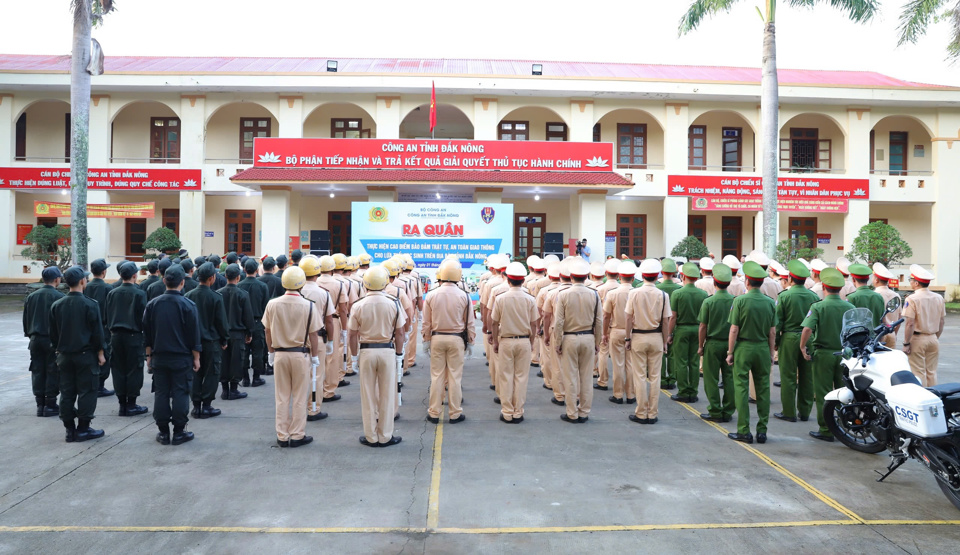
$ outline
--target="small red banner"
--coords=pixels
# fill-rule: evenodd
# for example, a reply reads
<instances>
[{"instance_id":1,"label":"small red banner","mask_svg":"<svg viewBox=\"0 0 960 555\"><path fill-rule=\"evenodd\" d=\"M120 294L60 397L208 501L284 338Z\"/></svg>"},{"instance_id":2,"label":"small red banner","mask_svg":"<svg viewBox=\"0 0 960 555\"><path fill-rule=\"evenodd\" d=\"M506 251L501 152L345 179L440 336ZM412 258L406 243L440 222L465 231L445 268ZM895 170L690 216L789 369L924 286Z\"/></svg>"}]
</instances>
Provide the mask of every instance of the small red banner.
<instances>
[{"instance_id":1,"label":"small red banner","mask_svg":"<svg viewBox=\"0 0 960 555\"><path fill-rule=\"evenodd\" d=\"M199 191L201 187L201 169L132 169L116 168L114 169L88 169L88 188L92 190L192 190ZM0 171L0 189L69 189L70 175L70 168L2 167Z\"/></svg>"},{"instance_id":2,"label":"small red banner","mask_svg":"<svg viewBox=\"0 0 960 555\"><path fill-rule=\"evenodd\" d=\"M691 208L696 210L762 211L762 179L758 177L696 176L668 176L668 196L691 196ZM821 212L847 213L849 200L869 200L869 181L864 179L844 179L824 178L813 175L808 177L780 177L778 188L778 210L785 211Z\"/></svg>"}]
</instances>

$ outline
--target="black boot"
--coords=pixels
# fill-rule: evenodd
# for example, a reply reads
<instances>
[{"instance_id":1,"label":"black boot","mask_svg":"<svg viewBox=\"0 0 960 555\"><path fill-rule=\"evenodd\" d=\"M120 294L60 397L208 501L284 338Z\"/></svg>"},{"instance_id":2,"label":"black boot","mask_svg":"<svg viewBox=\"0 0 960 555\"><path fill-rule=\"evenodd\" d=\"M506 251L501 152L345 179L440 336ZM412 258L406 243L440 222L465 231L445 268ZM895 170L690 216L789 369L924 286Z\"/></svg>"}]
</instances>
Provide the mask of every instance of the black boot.
<instances>
[{"instance_id":1,"label":"black boot","mask_svg":"<svg viewBox=\"0 0 960 555\"><path fill-rule=\"evenodd\" d=\"M193 406L193 410L191 411L191 415L195 418L200 418L201 404L202 403L194 401Z\"/></svg>"},{"instance_id":2,"label":"black boot","mask_svg":"<svg viewBox=\"0 0 960 555\"><path fill-rule=\"evenodd\" d=\"M156 441L162 445L170 445L170 434L168 425L158 425L159 432L156 437Z\"/></svg>"},{"instance_id":3,"label":"black boot","mask_svg":"<svg viewBox=\"0 0 960 555\"><path fill-rule=\"evenodd\" d=\"M238 384L232 383L230 386L230 390L228 399L233 400L244 399L249 395L245 392L238 391Z\"/></svg>"},{"instance_id":4,"label":"black boot","mask_svg":"<svg viewBox=\"0 0 960 555\"><path fill-rule=\"evenodd\" d=\"M45 397L45 405L43 409L43 417L52 417L59 416L59 407L57 403L57 397L56 396L52 397Z\"/></svg>"},{"instance_id":5,"label":"black boot","mask_svg":"<svg viewBox=\"0 0 960 555\"><path fill-rule=\"evenodd\" d=\"M103 397L112 396L116 393L114 392L116 391L108 389L103 385L101 384L98 391L98 397Z\"/></svg>"},{"instance_id":6,"label":"black boot","mask_svg":"<svg viewBox=\"0 0 960 555\"><path fill-rule=\"evenodd\" d=\"M126 410L127 416L135 416L144 414L148 412L147 407L138 405L136 403L136 396L129 396L125 398L127 402L126 406Z\"/></svg>"},{"instance_id":7,"label":"black boot","mask_svg":"<svg viewBox=\"0 0 960 555\"><path fill-rule=\"evenodd\" d=\"M118 416L128 416L127 409L127 400L125 396L118 395L119 409Z\"/></svg>"},{"instance_id":8,"label":"black boot","mask_svg":"<svg viewBox=\"0 0 960 555\"><path fill-rule=\"evenodd\" d=\"M65 434L65 440L67 443L71 443L75 441L76 426L74 421L72 420L68 422L64 420Z\"/></svg>"},{"instance_id":9,"label":"black boot","mask_svg":"<svg viewBox=\"0 0 960 555\"><path fill-rule=\"evenodd\" d=\"M37 407L37 417L43 417L44 415L45 398L42 396L35 396L35 399Z\"/></svg>"},{"instance_id":10,"label":"black boot","mask_svg":"<svg viewBox=\"0 0 960 555\"><path fill-rule=\"evenodd\" d=\"M186 442L190 441L194 438L194 434L181 428L176 428L175 426L171 442L174 445L179 445Z\"/></svg>"},{"instance_id":11,"label":"black boot","mask_svg":"<svg viewBox=\"0 0 960 555\"><path fill-rule=\"evenodd\" d=\"M90 421L81 419L78 423L77 429L74 435L74 441L79 442L100 438L105 435L103 430L94 429L90 428Z\"/></svg>"},{"instance_id":12,"label":"black boot","mask_svg":"<svg viewBox=\"0 0 960 555\"><path fill-rule=\"evenodd\" d=\"M213 417L221 415L221 410L216 408L212 407L210 402L204 402L200 410L198 418L204 419Z\"/></svg>"},{"instance_id":13,"label":"black boot","mask_svg":"<svg viewBox=\"0 0 960 555\"><path fill-rule=\"evenodd\" d=\"M221 399L224 400L228 400L229 396L230 388L229 382L221 382L222 391L221 395Z\"/></svg>"}]
</instances>

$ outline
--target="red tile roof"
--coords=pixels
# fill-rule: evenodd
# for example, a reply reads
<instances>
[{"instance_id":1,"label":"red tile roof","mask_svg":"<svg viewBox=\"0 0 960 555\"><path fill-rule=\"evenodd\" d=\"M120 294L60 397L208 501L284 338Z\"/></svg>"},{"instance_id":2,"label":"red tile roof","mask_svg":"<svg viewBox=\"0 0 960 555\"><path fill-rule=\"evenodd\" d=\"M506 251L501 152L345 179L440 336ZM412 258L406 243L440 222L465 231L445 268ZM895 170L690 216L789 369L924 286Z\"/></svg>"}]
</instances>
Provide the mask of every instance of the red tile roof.
<instances>
[{"instance_id":1,"label":"red tile roof","mask_svg":"<svg viewBox=\"0 0 960 555\"><path fill-rule=\"evenodd\" d=\"M571 172L525 171L459 170L380 170L301 168L265 168L253 167L239 173L230 178L235 183L275 183L279 182L322 183L342 183L351 182L374 183L454 183L499 184L536 184L547 185L632 187L632 182L614 172Z\"/></svg>"},{"instance_id":2,"label":"red tile roof","mask_svg":"<svg viewBox=\"0 0 960 555\"><path fill-rule=\"evenodd\" d=\"M441 75L456 76L477 75L515 77L531 77L531 63L543 64L543 80L552 78L638 80L759 84L761 73L759 68L693 66L586 62L557 62L534 60L405 59L392 58L337 58L339 73L387 75ZM133 73L268 74L272 73L301 74L326 73L327 58L245 58L223 57L152 57L114 56L105 59L105 71L109 73ZM914 88L937 87L898 79L874 72L779 69L779 76L781 85L838 86L881 88ZM0 54L0 72L70 72L70 56Z\"/></svg>"}]
</instances>

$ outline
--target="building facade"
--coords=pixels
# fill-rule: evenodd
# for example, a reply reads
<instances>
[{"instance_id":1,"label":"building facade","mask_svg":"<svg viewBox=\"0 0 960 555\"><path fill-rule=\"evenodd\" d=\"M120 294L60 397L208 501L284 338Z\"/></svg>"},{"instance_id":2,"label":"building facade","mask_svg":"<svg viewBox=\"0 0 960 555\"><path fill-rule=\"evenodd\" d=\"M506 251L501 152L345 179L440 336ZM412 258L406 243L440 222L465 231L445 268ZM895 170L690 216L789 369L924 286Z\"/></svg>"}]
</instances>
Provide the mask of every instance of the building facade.
<instances>
[{"instance_id":1,"label":"building facade","mask_svg":"<svg viewBox=\"0 0 960 555\"><path fill-rule=\"evenodd\" d=\"M716 255L741 254L760 247L761 215L755 197L763 162L760 150L760 71L753 69L474 60L139 58L107 58L105 74L94 78L90 118L90 167L113 176L90 186L89 204L155 203L153 217L90 218L90 258L143 259L142 241L161 225L174 229L191 254L235 252L278 254L289 249L289 238L314 230L329 230L332 251L349 250L352 201L504 202L515 205L513 254L542 253L545 234L562 234L564 240L587 238L596 258L606 252L638 258L664 255L687 234L701 238ZM862 226L879 219L897 227L914 250L904 267L914 262L932 267L940 284L960 282L960 219L954 215L960 198L960 134L960 89L907 82L874 73L780 70L779 160L783 200L778 226L780 239L804 235L817 240L828 263L843 255ZM62 178L69 170L69 57L0 54L0 278L35 281L40 271L20 255L23 232L31 226L55 221L38 214L37 204L63 202ZM435 174L349 170L281 176L254 171L255 138L428 139L431 82L437 91L436 140L612 142L611 175L599 178L547 169L496 175L480 169ZM805 188L815 188L820 196L806 197Z\"/></svg>"}]
</instances>

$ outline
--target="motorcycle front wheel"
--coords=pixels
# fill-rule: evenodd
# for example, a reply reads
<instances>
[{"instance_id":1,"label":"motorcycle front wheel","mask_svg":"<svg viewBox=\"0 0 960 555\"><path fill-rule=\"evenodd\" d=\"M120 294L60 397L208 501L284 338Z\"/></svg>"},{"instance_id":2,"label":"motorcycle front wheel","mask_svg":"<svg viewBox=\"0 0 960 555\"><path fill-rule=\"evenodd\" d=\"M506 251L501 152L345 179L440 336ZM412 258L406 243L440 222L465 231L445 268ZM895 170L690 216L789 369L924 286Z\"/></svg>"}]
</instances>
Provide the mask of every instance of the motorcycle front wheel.
<instances>
[{"instance_id":1,"label":"motorcycle front wheel","mask_svg":"<svg viewBox=\"0 0 960 555\"><path fill-rule=\"evenodd\" d=\"M827 426L836 438L848 447L859 452L874 454L884 451L886 446L875 438L870 429L871 420L864 415L862 410L857 410L852 407L845 407L839 401L832 400L825 403L823 411Z\"/></svg>"}]
</instances>

